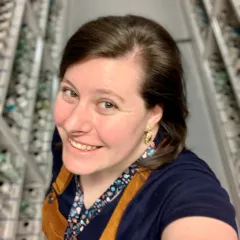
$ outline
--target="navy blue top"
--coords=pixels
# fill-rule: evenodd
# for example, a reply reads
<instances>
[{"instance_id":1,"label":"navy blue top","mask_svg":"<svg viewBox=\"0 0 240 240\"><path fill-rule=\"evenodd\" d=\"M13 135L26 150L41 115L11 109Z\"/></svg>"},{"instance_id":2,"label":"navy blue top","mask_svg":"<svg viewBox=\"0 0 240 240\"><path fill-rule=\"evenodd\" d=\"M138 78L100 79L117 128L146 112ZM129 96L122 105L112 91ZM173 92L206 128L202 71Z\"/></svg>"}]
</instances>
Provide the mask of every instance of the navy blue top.
<instances>
[{"instance_id":1,"label":"navy blue top","mask_svg":"<svg viewBox=\"0 0 240 240\"><path fill-rule=\"evenodd\" d=\"M175 220L189 216L204 216L218 219L232 226L237 233L237 228L235 220L235 212L233 207L230 202L227 192L221 186L215 175L206 163L189 150L185 150L173 161L152 172L146 183L130 203L127 208L121 220L116 239L119 240L144 240L159 239L166 226ZM77 238L83 240L98 240L111 216L121 196L120 194L116 199L105 207L100 214L96 216ZM62 195L58 196L59 209L63 216L67 219L71 207L75 196L76 185L73 179ZM52 181L54 181L58 174L62 165L62 160L61 151L54 147L54 143L61 141L56 130L54 134L52 147L53 153L53 177Z\"/></svg>"}]
</instances>

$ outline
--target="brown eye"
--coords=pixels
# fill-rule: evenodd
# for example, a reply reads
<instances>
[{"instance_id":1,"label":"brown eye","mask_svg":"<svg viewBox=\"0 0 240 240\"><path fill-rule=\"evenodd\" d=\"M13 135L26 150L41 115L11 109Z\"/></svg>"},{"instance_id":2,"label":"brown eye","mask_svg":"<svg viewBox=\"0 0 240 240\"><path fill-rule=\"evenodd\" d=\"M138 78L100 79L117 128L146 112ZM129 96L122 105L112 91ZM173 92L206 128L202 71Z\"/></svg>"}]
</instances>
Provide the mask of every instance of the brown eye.
<instances>
[{"instance_id":1,"label":"brown eye","mask_svg":"<svg viewBox=\"0 0 240 240\"><path fill-rule=\"evenodd\" d=\"M69 89L65 89L67 88L63 89L63 93L69 97L73 97L73 98L77 97L77 94L73 91Z\"/></svg>"},{"instance_id":2,"label":"brown eye","mask_svg":"<svg viewBox=\"0 0 240 240\"><path fill-rule=\"evenodd\" d=\"M118 108L115 104L109 101L103 100L101 101L97 104L97 108L99 113L105 115L110 115L115 113L115 112Z\"/></svg>"},{"instance_id":3,"label":"brown eye","mask_svg":"<svg viewBox=\"0 0 240 240\"><path fill-rule=\"evenodd\" d=\"M102 102L99 104L101 108L108 109L114 108L115 106L110 102Z\"/></svg>"},{"instance_id":4,"label":"brown eye","mask_svg":"<svg viewBox=\"0 0 240 240\"><path fill-rule=\"evenodd\" d=\"M78 97L79 96L75 93L77 92L75 92L69 88L65 87L64 87L61 89L62 95L63 100L67 102L73 104L71 103L75 103Z\"/></svg>"}]
</instances>

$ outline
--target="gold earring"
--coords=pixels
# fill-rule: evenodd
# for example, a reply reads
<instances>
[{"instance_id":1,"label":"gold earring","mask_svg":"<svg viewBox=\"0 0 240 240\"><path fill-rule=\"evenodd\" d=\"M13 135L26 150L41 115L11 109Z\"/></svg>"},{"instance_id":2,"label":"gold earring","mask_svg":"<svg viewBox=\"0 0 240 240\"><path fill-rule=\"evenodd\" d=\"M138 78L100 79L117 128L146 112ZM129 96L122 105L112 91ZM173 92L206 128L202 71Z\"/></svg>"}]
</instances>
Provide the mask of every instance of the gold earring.
<instances>
[{"instance_id":1,"label":"gold earring","mask_svg":"<svg viewBox=\"0 0 240 240\"><path fill-rule=\"evenodd\" d=\"M147 127L147 129L145 133L146 133L144 143L145 141L146 146L147 145L151 142L152 138L152 131L150 127Z\"/></svg>"}]
</instances>

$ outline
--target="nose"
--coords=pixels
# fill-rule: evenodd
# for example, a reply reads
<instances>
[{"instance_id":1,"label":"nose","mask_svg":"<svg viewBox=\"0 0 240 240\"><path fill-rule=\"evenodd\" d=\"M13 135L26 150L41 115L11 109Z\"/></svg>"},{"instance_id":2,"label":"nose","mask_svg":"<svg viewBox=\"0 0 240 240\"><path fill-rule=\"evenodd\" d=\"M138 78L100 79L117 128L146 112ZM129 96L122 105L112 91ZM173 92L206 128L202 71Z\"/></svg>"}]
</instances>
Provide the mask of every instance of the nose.
<instances>
[{"instance_id":1,"label":"nose","mask_svg":"<svg viewBox=\"0 0 240 240\"><path fill-rule=\"evenodd\" d=\"M86 133L91 131L93 127L93 117L89 109L88 108L79 104L76 108L75 107L66 119L65 118L64 124L64 128L69 134L76 135L82 135Z\"/></svg>"}]
</instances>

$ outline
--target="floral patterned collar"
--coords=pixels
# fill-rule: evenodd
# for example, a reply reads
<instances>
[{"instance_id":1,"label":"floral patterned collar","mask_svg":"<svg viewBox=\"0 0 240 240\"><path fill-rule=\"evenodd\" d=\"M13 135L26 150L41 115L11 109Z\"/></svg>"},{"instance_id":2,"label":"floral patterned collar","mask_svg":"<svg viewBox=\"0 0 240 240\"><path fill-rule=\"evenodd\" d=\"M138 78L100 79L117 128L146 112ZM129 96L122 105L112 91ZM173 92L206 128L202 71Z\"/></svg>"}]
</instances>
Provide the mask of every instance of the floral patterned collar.
<instances>
[{"instance_id":1,"label":"floral patterned collar","mask_svg":"<svg viewBox=\"0 0 240 240\"><path fill-rule=\"evenodd\" d=\"M138 167L136 163L134 163L116 179L112 185L103 193L89 209L86 209L83 202L84 198L84 194L81 190L78 177L76 174L74 177L77 189L73 204L70 211L68 218L68 225L65 232L64 240L73 240L79 233L83 231L86 226L99 214L106 205L114 200L122 191L129 183L136 172ZM157 147L161 139L158 133L158 135L144 153L138 160L146 159L150 157L154 154Z\"/></svg>"}]
</instances>

